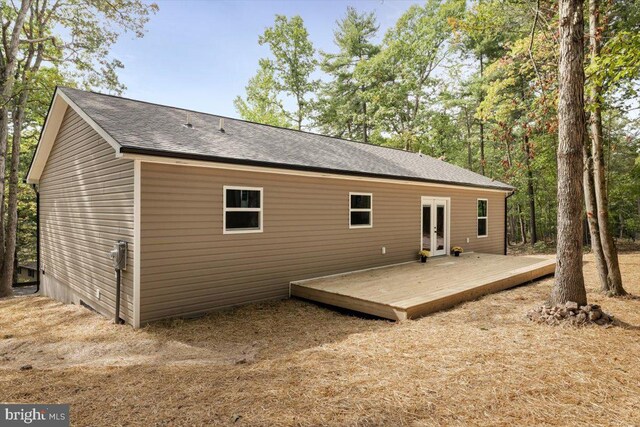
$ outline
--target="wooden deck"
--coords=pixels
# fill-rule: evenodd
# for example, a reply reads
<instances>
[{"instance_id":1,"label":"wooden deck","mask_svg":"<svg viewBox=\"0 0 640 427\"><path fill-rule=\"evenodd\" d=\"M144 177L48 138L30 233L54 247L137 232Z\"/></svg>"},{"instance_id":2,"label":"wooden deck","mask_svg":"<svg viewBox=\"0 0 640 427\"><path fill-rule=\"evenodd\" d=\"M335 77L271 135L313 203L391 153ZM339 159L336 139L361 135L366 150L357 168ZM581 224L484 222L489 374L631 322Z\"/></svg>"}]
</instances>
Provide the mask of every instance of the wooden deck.
<instances>
[{"instance_id":1,"label":"wooden deck","mask_svg":"<svg viewBox=\"0 0 640 427\"><path fill-rule=\"evenodd\" d=\"M291 282L290 295L302 298L394 320L404 320L418 317L453 306L459 303L477 298L483 295L503 290L555 273L555 258L546 256L505 256L476 253L467 253L457 257L444 257L430 258L427 263L415 262L355 272Z\"/></svg>"}]
</instances>

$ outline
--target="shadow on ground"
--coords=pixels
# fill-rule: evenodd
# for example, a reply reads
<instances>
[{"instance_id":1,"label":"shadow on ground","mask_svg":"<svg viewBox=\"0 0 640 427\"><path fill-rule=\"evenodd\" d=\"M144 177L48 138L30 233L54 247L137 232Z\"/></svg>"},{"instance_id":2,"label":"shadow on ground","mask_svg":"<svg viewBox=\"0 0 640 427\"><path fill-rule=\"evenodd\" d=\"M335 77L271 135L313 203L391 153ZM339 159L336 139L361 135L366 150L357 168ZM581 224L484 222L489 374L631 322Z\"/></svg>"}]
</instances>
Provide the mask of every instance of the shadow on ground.
<instances>
[{"instance_id":1,"label":"shadow on ground","mask_svg":"<svg viewBox=\"0 0 640 427\"><path fill-rule=\"evenodd\" d=\"M200 365L235 365L283 357L292 353L341 341L354 334L364 333L392 327L394 323L384 320L360 317L348 312L331 310L300 300L287 300L256 304L215 312L196 319L177 319L154 322L137 331L126 325L114 325L110 320L79 306L61 304L43 297L35 296L0 300L0 309L5 316L0 321L0 359L2 368L16 369L26 365L46 367L54 369L88 366L173 365L177 364Z\"/></svg>"}]
</instances>

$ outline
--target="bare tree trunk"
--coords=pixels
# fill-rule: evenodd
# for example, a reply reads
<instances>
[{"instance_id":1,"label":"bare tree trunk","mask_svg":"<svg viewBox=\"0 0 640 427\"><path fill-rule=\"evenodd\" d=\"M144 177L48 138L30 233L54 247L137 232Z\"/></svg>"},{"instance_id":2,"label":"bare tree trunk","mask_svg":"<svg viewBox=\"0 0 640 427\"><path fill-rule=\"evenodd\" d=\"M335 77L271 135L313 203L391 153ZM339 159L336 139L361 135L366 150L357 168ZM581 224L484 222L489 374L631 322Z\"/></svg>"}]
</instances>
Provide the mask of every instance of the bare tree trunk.
<instances>
[{"instance_id":1,"label":"bare tree trunk","mask_svg":"<svg viewBox=\"0 0 640 427\"><path fill-rule=\"evenodd\" d=\"M485 170L484 137L484 124L483 119L481 116L479 125L480 137L480 174L485 176ZM484 69L483 55L480 54L480 76L482 80ZM482 102L484 98L481 88L480 102Z\"/></svg>"},{"instance_id":2,"label":"bare tree trunk","mask_svg":"<svg viewBox=\"0 0 640 427\"><path fill-rule=\"evenodd\" d=\"M624 218L621 210L618 212L619 228L619 239L623 239L624 237L624 233L625 229L624 224Z\"/></svg>"},{"instance_id":3,"label":"bare tree trunk","mask_svg":"<svg viewBox=\"0 0 640 427\"><path fill-rule=\"evenodd\" d=\"M516 242L518 237L517 222L516 218L514 215L510 215L511 235L511 242L515 243Z\"/></svg>"},{"instance_id":4,"label":"bare tree trunk","mask_svg":"<svg viewBox=\"0 0 640 427\"><path fill-rule=\"evenodd\" d=\"M19 278L18 275L18 268L19 266L18 261L17 250L15 250L14 253L13 273L12 274L12 283L18 283Z\"/></svg>"},{"instance_id":5,"label":"bare tree trunk","mask_svg":"<svg viewBox=\"0 0 640 427\"><path fill-rule=\"evenodd\" d=\"M589 96L589 101L592 107L592 111L590 115L590 131L592 146L594 177L594 186L597 210L597 216L602 247L608 273L608 288L607 293L611 295L625 295L618 260L617 252L610 227L608 215L608 202L605 175L602 126L601 101L602 88L597 85L592 84ZM591 63L595 62L600 54L599 17L598 0L589 0L590 27L589 34Z\"/></svg>"},{"instance_id":6,"label":"bare tree trunk","mask_svg":"<svg viewBox=\"0 0 640 427\"><path fill-rule=\"evenodd\" d=\"M587 299L582 268L582 183L583 165L582 148L584 141L585 124L584 101L584 75L583 64L584 58L583 39L584 35L583 0L559 0L559 65L558 70L559 92L558 109L559 137L557 155L558 166L557 191L558 206L557 221L558 226L557 259L555 282L550 295L550 302L555 305L573 301L585 306Z\"/></svg>"},{"instance_id":7,"label":"bare tree trunk","mask_svg":"<svg viewBox=\"0 0 640 427\"><path fill-rule=\"evenodd\" d=\"M0 269L0 297L8 296L12 294L12 286L14 274L14 267L16 252L17 224L18 184L18 173L20 154L21 132L24 116L24 107L27 97L27 91L23 89L18 101L18 105L15 110L13 116L13 129L9 183L9 193L7 209L7 223L5 241L5 256L4 261Z\"/></svg>"},{"instance_id":8,"label":"bare tree trunk","mask_svg":"<svg viewBox=\"0 0 640 427\"><path fill-rule=\"evenodd\" d=\"M366 101L362 101L363 111L363 141L364 143L368 143L369 138L368 131L368 124L367 109L367 105ZM365 93L365 89L362 85L360 88L362 94L364 94ZM362 61L362 57L360 57L361 62Z\"/></svg>"},{"instance_id":9,"label":"bare tree trunk","mask_svg":"<svg viewBox=\"0 0 640 427\"><path fill-rule=\"evenodd\" d=\"M4 198L0 198L0 269L4 259L4 251L5 231L4 225L5 209L5 203Z\"/></svg>"},{"instance_id":10,"label":"bare tree trunk","mask_svg":"<svg viewBox=\"0 0 640 427\"><path fill-rule=\"evenodd\" d=\"M521 209L519 203L517 205L518 219L520 227L521 241L523 245L527 243L526 230L525 224L523 220L522 215Z\"/></svg>"},{"instance_id":11,"label":"bare tree trunk","mask_svg":"<svg viewBox=\"0 0 640 427\"><path fill-rule=\"evenodd\" d=\"M638 214L640 217L640 198L638 198L637 203L637 208ZM640 230L638 231L636 231L634 235L634 239L640 239Z\"/></svg>"},{"instance_id":12,"label":"bare tree trunk","mask_svg":"<svg viewBox=\"0 0 640 427\"><path fill-rule=\"evenodd\" d=\"M467 134L467 155L468 169L473 171L472 166L472 152L471 129L471 122L468 116L468 113L465 108L465 123Z\"/></svg>"},{"instance_id":13,"label":"bare tree trunk","mask_svg":"<svg viewBox=\"0 0 640 427\"><path fill-rule=\"evenodd\" d=\"M531 152L530 148L529 137L525 134L524 140L525 160L525 164L527 171L527 188L530 216L530 242L532 246L536 244L538 240L537 237L536 216L535 199L535 193L533 183L533 174L530 163L531 159Z\"/></svg>"},{"instance_id":14,"label":"bare tree trunk","mask_svg":"<svg viewBox=\"0 0 640 427\"><path fill-rule=\"evenodd\" d=\"M596 202L594 190L593 169L593 162L589 140L586 137L583 146L583 153L584 167L583 180L584 194L586 213L591 242L591 250L594 256L598 274L600 279L601 288L603 292L608 292L608 271L601 244L599 226L598 224Z\"/></svg>"},{"instance_id":15,"label":"bare tree trunk","mask_svg":"<svg viewBox=\"0 0 640 427\"><path fill-rule=\"evenodd\" d=\"M17 252L16 247L18 220L17 214L18 208L18 193L19 179L18 174L20 158L21 140L24 116L29 96L29 87L32 77L39 69L42 62L45 45L41 42L36 46L30 43L28 52L22 63L21 90L13 104L14 108L12 116L13 122L13 131L11 157L11 167L9 181L9 196L7 208L7 228L4 245L5 258L3 263L0 267L0 295L7 295L12 293L12 285L15 274L15 268Z\"/></svg>"},{"instance_id":16,"label":"bare tree trunk","mask_svg":"<svg viewBox=\"0 0 640 427\"><path fill-rule=\"evenodd\" d=\"M7 152L8 138L9 104L12 96L15 80L15 73L18 63L18 52L20 37L25 20L33 0L22 0L21 4L14 23L8 48L3 52L4 56L1 60L2 69L0 96L0 201L4 201ZM3 238L0 242L0 265L4 264L4 234ZM4 229L4 215L0 215L0 229ZM0 290L0 295L2 294L2 290Z\"/></svg>"},{"instance_id":17,"label":"bare tree trunk","mask_svg":"<svg viewBox=\"0 0 640 427\"><path fill-rule=\"evenodd\" d=\"M363 112L364 116L363 123L363 131L364 143L368 143L368 133L367 114L367 110L366 103L367 102L363 103Z\"/></svg>"}]
</instances>

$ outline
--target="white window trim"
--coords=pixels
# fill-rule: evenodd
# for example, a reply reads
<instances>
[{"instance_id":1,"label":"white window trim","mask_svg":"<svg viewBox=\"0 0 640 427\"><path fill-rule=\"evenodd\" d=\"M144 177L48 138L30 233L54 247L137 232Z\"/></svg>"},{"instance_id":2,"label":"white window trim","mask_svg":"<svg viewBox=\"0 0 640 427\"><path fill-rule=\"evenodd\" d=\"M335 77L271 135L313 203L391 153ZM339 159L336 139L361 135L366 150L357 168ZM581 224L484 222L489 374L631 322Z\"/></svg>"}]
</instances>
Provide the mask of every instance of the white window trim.
<instances>
[{"instance_id":1,"label":"white window trim","mask_svg":"<svg viewBox=\"0 0 640 427\"><path fill-rule=\"evenodd\" d=\"M476 202L475 211L476 209L476 230L478 234L478 220L481 219L485 219L486 221L486 233L485 235L481 235L477 234L477 238L485 238L489 236L489 224L488 220L489 216L489 208L488 199L484 198L478 198ZM486 203L486 216L482 217L478 215L478 202L481 201L485 201Z\"/></svg>"},{"instance_id":2,"label":"white window trim","mask_svg":"<svg viewBox=\"0 0 640 427\"><path fill-rule=\"evenodd\" d=\"M372 228L373 226L373 197L372 193L358 192L349 192L348 199L348 206L349 210L348 217L348 221L349 229L353 229ZM370 212L370 224L366 225L351 225L351 212ZM351 208L351 195L367 196L371 197L370 198L370 208Z\"/></svg>"},{"instance_id":3,"label":"white window trim","mask_svg":"<svg viewBox=\"0 0 640 427\"><path fill-rule=\"evenodd\" d=\"M263 187L232 186L223 186L223 234L238 234L259 233L263 233L263 226L264 194ZM237 190L260 191L260 208L227 208L226 203L226 194L227 190ZM233 229L227 230L226 225L226 212L259 212L259 229Z\"/></svg>"}]
</instances>

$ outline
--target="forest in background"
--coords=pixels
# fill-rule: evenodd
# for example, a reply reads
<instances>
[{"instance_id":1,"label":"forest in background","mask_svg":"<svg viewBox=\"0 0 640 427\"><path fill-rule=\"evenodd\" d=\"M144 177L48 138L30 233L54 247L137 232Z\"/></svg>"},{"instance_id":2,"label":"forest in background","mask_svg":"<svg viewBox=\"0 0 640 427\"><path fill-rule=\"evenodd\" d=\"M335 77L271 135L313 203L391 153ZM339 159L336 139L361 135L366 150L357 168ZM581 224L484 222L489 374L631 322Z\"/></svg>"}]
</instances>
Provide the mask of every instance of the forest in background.
<instances>
[{"instance_id":1,"label":"forest in background","mask_svg":"<svg viewBox=\"0 0 640 427\"><path fill-rule=\"evenodd\" d=\"M557 204L556 192L558 129L558 7L554 1L482 0L468 3L463 0L431 1L410 7L385 34L380 34L375 15L349 8L334 29L334 48L331 52L317 51L301 17L276 16L274 25L263 32L258 41L268 53L259 60L257 72L246 85L246 93L234 100L237 111L246 120L322 133L347 139L425 153L517 187L516 193L509 199L508 234L510 243L529 243L540 249L555 244ZM601 116L601 147L611 235L620 238L640 239L640 109L637 95L640 64L640 6L637 1L592 1L585 6L585 16L598 16L593 32L601 47L595 56L585 61L587 92L597 87L597 95L587 100L587 115L596 109ZM585 241L591 240L585 214ZM589 35L589 19L585 19L585 35ZM589 37L585 37L585 52L589 51Z\"/></svg>"},{"instance_id":2,"label":"forest in background","mask_svg":"<svg viewBox=\"0 0 640 427\"><path fill-rule=\"evenodd\" d=\"M11 294L11 284L18 281L17 265L36 261L36 192L31 186L24 183L55 88L59 85L91 89L97 87L120 95L125 88L117 77L124 64L110 55L111 49L121 35L127 33L137 37L143 37L146 23L158 9L157 4L139 0L0 0L0 275L0 297Z\"/></svg>"},{"instance_id":3,"label":"forest in background","mask_svg":"<svg viewBox=\"0 0 640 427\"><path fill-rule=\"evenodd\" d=\"M530 243L540 250L556 242L556 180L558 132L557 114L558 14L556 2L511 0L445 1L432 0L410 7L385 34L381 34L374 14L346 8L344 18L335 24L335 47L329 52L317 51L301 17L276 15L274 24L260 35L258 42L265 47L265 56L258 61L258 69L234 104L241 117L252 121L318 132L342 138L422 152L515 186L518 191L509 199L508 232L510 243ZM123 64L107 54L120 35L128 32L142 38L148 18L157 11L157 5L139 0L26 0L14 3L2 0L2 52L0 65L3 93L2 174L4 178L0 220L0 265L8 272L11 266L35 260L36 224L35 191L23 183L56 85L102 88L120 94L124 89L117 76ZM601 147L611 236L622 238L640 238L640 110L637 93L640 70L640 5L633 0L591 1L585 8L585 16L598 15L594 37L601 43L597 53L584 62L588 94L596 87L598 95L587 100L587 114L597 110L601 118ZM71 30L65 35L56 34L61 26ZM589 229L585 226L585 241L589 238ZM591 29L586 19L585 34ZM590 40L585 36L585 50Z\"/></svg>"}]
</instances>

